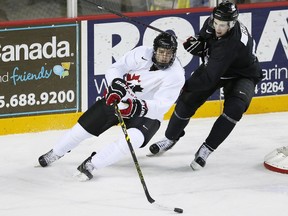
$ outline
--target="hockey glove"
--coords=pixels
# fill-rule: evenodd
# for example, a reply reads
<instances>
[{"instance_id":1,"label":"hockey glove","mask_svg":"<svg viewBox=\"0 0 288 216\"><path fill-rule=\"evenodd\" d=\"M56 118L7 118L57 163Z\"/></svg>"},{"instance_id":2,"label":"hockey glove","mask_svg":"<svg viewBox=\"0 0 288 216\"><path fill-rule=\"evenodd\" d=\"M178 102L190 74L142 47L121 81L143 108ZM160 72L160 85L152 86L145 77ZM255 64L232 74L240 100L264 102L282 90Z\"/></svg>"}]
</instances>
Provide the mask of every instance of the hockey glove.
<instances>
[{"instance_id":1,"label":"hockey glove","mask_svg":"<svg viewBox=\"0 0 288 216\"><path fill-rule=\"evenodd\" d=\"M130 99L130 98L125 101L124 102L128 104L128 107L125 109L120 110L121 114L122 114L123 118L128 118L137 117L135 116L141 117L145 116L148 110L146 102L144 100L140 100L136 98L134 99Z\"/></svg>"},{"instance_id":2,"label":"hockey glove","mask_svg":"<svg viewBox=\"0 0 288 216\"><path fill-rule=\"evenodd\" d=\"M107 91L104 96L105 96L107 106L108 105L112 105L115 103L113 102L119 103L121 100L126 94L127 89L129 88L126 84L125 80L119 78L115 78L112 82L112 83L107 89Z\"/></svg>"},{"instance_id":3,"label":"hockey glove","mask_svg":"<svg viewBox=\"0 0 288 216\"><path fill-rule=\"evenodd\" d=\"M204 48L204 44L200 41L199 41L197 37L192 37L192 36L188 38L183 44L184 47L186 51L192 54L193 55L199 55L199 52L202 52Z\"/></svg>"}]
</instances>

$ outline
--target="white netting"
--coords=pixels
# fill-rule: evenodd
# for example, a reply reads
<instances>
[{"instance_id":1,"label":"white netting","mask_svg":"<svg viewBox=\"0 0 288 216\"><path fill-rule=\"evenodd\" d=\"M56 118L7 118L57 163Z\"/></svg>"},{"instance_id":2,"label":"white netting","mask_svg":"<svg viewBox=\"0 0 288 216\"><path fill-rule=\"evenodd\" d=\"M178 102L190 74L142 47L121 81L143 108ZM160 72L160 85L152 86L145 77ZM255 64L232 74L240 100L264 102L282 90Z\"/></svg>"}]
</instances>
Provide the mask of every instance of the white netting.
<instances>
[{"instance_id":1,"label":"white netting","mask_svg":"<svg viewBox=\"0 0 288 216\"><path fill-rule=\"evenodd\" d=\"M45 18L50 18L67 17L67 0L20 0L22 1L16 0L0 0L0 7L3 14L2 16L5 16L5 12L9 21L24 20L29 20ZM97 6L92 4L85 0L78 0L78 16L85 15L89 15L105 13L105 12L98 9ZM88 0L91 2L95 2L100 3L114 10L121 11L121 7L123 8L121 1L111 0L106 0L102 2L102 0Z\"/></svg>"},{"instance_id":2,"label":"white netting","mask_svg":"<svg viewBox=\"0 0 288 216\"><path fill-rule=\"evenodd\" d=\"M284 147L278 148L268 154L264 157L264 165L267 169L278 172L283 173L288 173L288 146Z\"/></svg>"}]
</instances>

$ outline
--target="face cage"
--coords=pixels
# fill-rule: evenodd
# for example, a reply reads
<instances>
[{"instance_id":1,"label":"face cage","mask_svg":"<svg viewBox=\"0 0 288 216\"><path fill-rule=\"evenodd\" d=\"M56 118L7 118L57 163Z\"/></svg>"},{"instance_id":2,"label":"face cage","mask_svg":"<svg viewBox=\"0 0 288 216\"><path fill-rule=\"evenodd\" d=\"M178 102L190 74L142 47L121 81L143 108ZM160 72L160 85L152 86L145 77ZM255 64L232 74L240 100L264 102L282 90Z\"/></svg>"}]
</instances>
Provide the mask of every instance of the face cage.
<instances>
[{"instance_id":1,"label":"face cage","mask_svg":"<svg viewBox=\"0 0 288 216\"><path fill-rule=\"evenodd\" d=\"M168 68L174 63L176 56L176 52L173 48L173 53L174 51L173 55L168 63L163 63L157 62L156 56L156 52L154 49L153 53L152 60L156 67L160 70L164 70Z\"/></svg>"}]
</instances>

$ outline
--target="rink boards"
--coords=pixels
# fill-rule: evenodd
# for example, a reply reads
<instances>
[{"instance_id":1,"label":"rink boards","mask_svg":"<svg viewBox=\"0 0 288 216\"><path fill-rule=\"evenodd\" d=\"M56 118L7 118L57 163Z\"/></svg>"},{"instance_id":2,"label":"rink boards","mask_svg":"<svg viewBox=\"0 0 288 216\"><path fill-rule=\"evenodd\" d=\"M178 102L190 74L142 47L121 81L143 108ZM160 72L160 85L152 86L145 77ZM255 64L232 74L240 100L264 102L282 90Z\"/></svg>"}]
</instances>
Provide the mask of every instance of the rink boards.
<instances>
[{"instance_id":1,"label":"rink boards","mask_svg":"<svg viewBox=\"0 0 288 216\"><path fill-rule=\"evenodd\" d=\"M11 26L0 27L1 42L0 51L0 119L1 127L0 134L8 134L70 128L85 110L101 97L107 85L104 75L105 70L116 60L129 50L139 45L150 45L158 32L137 23L112 15L100 15L67 20L56 19L44 21L48 23L35 21L16 23L11 22ZM241 5L239 18L248 28L255 39L257 46L257 53L265 78L255 87L255 96L246 114L288 111L288 71L287 67L288 41L287 2ZM179 39L177 55L185 69L187 78L197 68L200 62L198 58L193 57L184 50L180 41L197 32L212 10L207 8L160 11L138 13L136 18L132 13L127 15L140 22L154 26L164 31L173 31ZM199 109L194 117L207 117L218 116L222 111L223 103L221 91L212 95L206 103ZM169 119L174 107L165 115L165 119Z\"/></svg>"}]
</instances>

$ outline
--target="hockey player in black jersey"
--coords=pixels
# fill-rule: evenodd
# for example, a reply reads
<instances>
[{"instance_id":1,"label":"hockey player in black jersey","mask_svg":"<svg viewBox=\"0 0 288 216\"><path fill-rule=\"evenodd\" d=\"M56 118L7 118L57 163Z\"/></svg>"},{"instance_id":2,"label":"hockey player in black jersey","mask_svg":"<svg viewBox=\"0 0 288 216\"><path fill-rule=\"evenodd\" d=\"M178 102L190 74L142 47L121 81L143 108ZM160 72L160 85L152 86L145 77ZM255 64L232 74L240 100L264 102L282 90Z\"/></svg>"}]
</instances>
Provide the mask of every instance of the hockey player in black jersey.
<instances>
[{"instance_id":1,"label":"hockey player in black jersey","mask_svg":"<svg viewBox=\"0 0 288 216\"><path fill-rule=\"evenodd\" d=\"M223 87L224 93L224 106L223 113L218 117L205 141L196 153L195 158L190 165L193 170L198 170L205 166L207 157L226 139L249 106L254 93L255 86L262 78L262 74L255 52L255 43L247 29L238 19L238 10L236 5L228 1L224 1L215 7L211 15L205 22L198 35L189 38L183 44L185 49L193 55L200 56L203 62L194 72L190 78L186 80L183 91L179 97L174 111L165 132L165 138L153 144L149 148L152 154L160 154L170 149L184 134L184 129L187 125L190 119L195 113L198 108L218 89Z\"/></svg>"}]
</instances>

